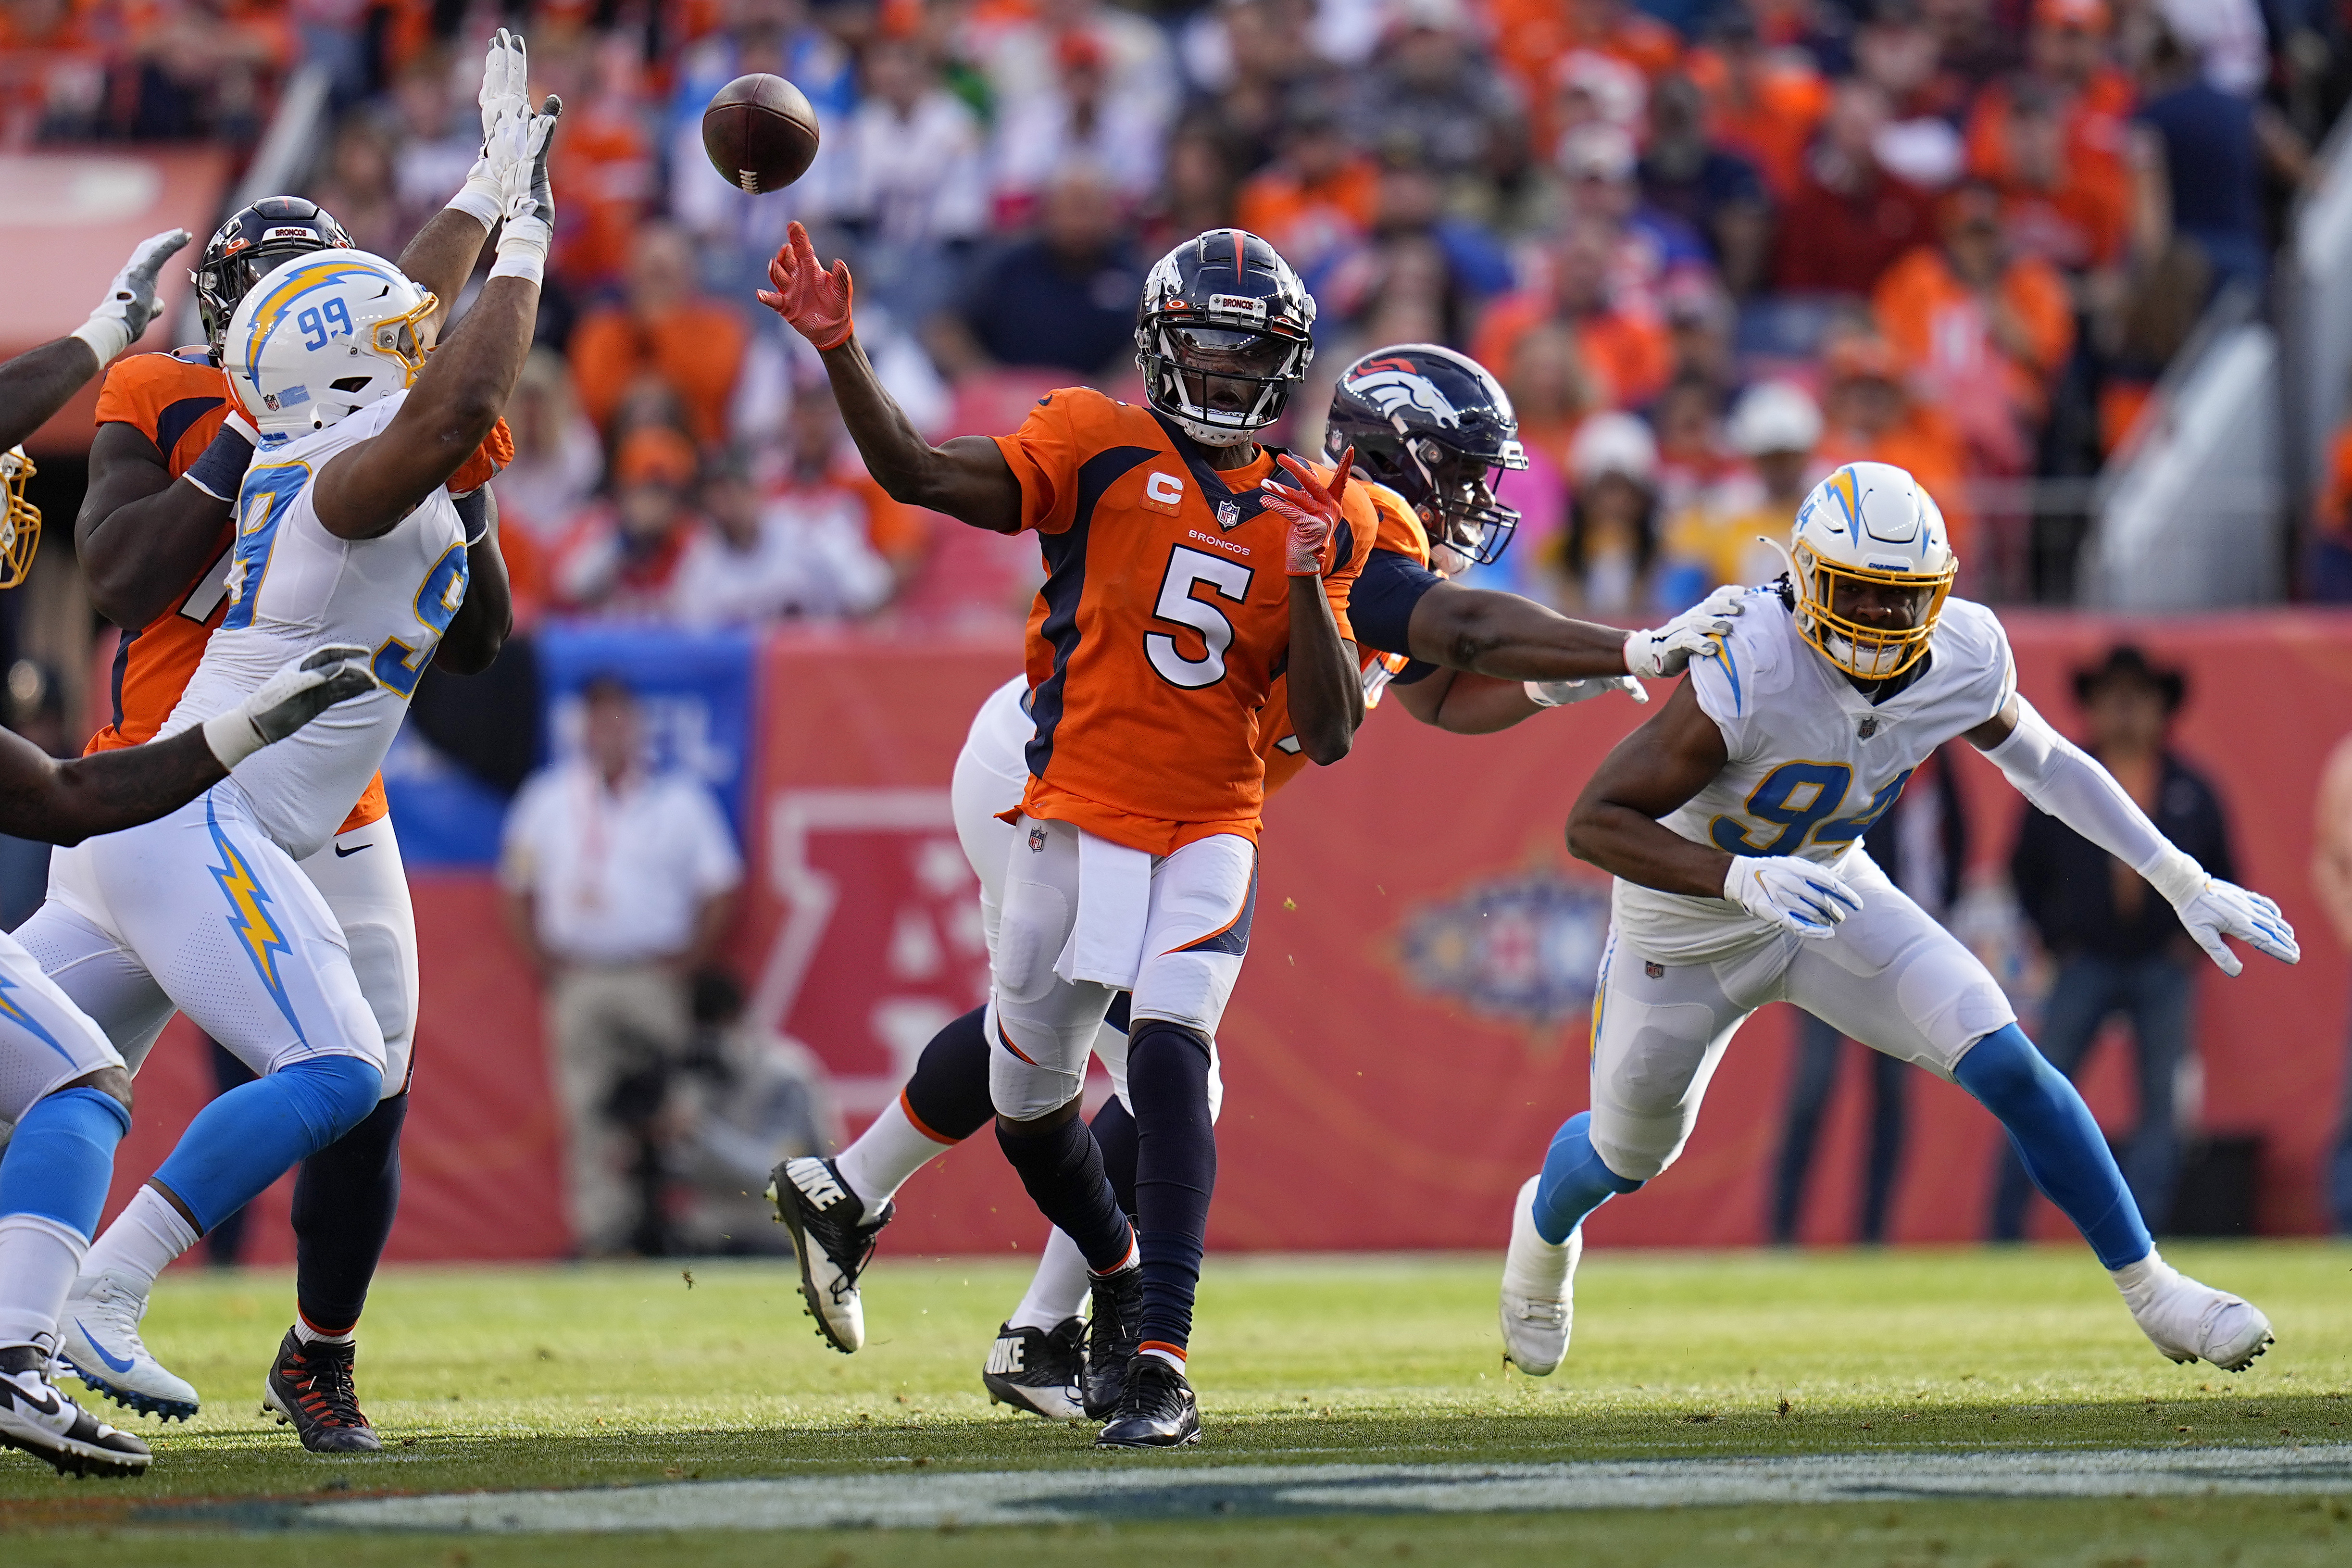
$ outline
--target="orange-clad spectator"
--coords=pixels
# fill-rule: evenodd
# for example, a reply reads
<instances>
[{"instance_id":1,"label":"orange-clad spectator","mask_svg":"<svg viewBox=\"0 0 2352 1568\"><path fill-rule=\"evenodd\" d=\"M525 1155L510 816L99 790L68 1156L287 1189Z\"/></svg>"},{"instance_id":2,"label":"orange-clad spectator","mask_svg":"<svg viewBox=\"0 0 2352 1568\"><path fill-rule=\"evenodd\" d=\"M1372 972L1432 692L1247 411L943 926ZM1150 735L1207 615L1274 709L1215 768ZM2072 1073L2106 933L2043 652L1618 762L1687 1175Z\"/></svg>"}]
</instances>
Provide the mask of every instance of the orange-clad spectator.
<instances>
[{"instance_id":1,"label":"orange-clad spectator","mask_svg":"<svg viewBox=\"0 0 2352 1568\"><path fill-rule=\"evenodd\" d=\"M1879 161L1875 140L1888 120L1885 98L1879 89L1856 78L1838 83L1820 136L1809 154L1797 190L1781 213L1772 269L1774 286L1784 290L1868 294L1894 261L1935 234L1931 195L1888 172Z\"/></svg>"},{"instance_id":2,"label":"orange-clad spectator","mask_svg":"<svg viewBox=\"0 0 2352 1568\"><path fill-rule=\"evenodd\" d=\"M96 136L106 107L107 54L82 11L68 0L15 0L0 9L0 149L21 149L39 140L81 140Z\"/></svg>"},{"instance_id":3,"label":"orange-clad spectator","mask_svg":"<svg viewBox=\"0 0 2352 1568\"><path fill-rule=\"evenodd\" d=\"M2329 453L2326 479L2314 510L2311 548L2305 568L2305 593L2316 602L2339 604L2352 602L2352 420L2348 420L2336 432Z\"/></svg>"},{"instance_id":4,"label":"orange-clad spectator","mask_svg":"<svg viewBox=\"0 0 2352 1568\"><path fill-rule=\"evenodd\" d=\"M2074 160L2067 155L2063 125L2052 95L2038 82L2021 80L2011 86L1998 162L2005 172L1998 181L2003 200L2003 226L2016 250L2040 256L2069 272L2087 272L2116 268L2123 260L2133 223L2132 195L2127 180L2110 176L2121 172L2097 160Z\"/></svg>"},{"instance_id":5,"label":"orange-clad spectator","mask_svg":"<svg viewBox=\"0 0 2352 1568\"><path fill-rule=\"evenodd\" d=\"M549 577L555 601L569 610L614 618L667 619L674 604L676 578L688 546L700 523L691 506L698 465L694 445L676 430L648 425L633 431L622 441L614 464L614 500L585 514L556 549Z\"/></svg>"},{"instance_id":6,"label":"orange-clad spectator","mask_svg":"<svg viewBox=\"0 0 2352 1568\"><path fill-rule=\"evenodd\" d=\"M1311 275L1324 263L1360 242L1371 227L1379 195L1379 171L1374 160L1353 148L1334 110L1324 102L1309 102L1295 113L1285 129L1282 152L1276 160L1243 184L1236 201L1235 223L1265 238L1302 275Z\"/></svg>"},{"instance_id":7,"label":"orange-clad spectator","mask_svg":"<svg viewBox=\"0 0 2352 1568\"><path fill-rule=\"evenodd\" d=\"M2031 464L2033 438L2045 415L2049 393L2073 348L2074 327L2071 298L2063 276L2045 259L2011 254L2000 229L1999 193L1988 184L1971 181L1949 193L1941 205L1941 244L1915 250L1889 269L1874 292L1874 306L1881 331L1908 363L1915 386L1948 415L1969 441L1978 471L2020 474Z\"/></svg>"},{"instance_id":8,"label":"orange-clad spectator","mask_svg":"<svg viewBox=\"0 0 2352 1568\"><path fill-rule=\"evenodd\" d=\"M2045 94L2063 125L2065 159L2079 179L2114 183L2128 190L2126 165L2128 122L2137 97L2131 78L2115 62L2109 45L2109 15L2105 0L2034 0L2026 42L2024 76ZM2007 135L2012 84L1995 80L1979 91L1965 129L1969 172L1999 182L2011 176Z\"/></svg>"},{"instance_id":9,"label":"orange-clad spectator","mask_svg":"<svg viewBox=\"0 0 2352 1568\"><path fill-rule=\"evenodd\" d=\"M1540 100L1554 89L1556 64L1573 51L1585 50L1626 61L1652 79L1677 66L1683 55L1682 39L1672 26L1640 11L1625 0L1495 0L1487 8L1498 61L1517 77L1532 100Z\"/></svg>"},{"instance_id":10,"label":"orange-clad spectator","mask_svg":"<svg viewBox=\"0 0 2352 1568\"><path fill-rule=\"evenodd\" d=\"M592 421L603 429L634 382L649 375L667 384L682 400L695 439L709 447L726 436L728 410L746 351L748 330L740 311L697 291L692 250L683 232L667 224L652 224L639 233L630 258L625 301L593 311L577 326L568 345L583 406Z\"/></svg>"},{"instance_id":11,"label":"orange-clad spectator","mask_svg":"<svg viewBox=\"0 0 2352 1568\"><path fill-rule=\"evenodd\" d=\"M1494 304L1473 340L1472 356L1487 364L1509 363L1514 344L1527 332L1548 322L1558 322L1574 332L1578 353L1602 406L1627 407L1643 404L1664 386L1672 368L1672 346L1666 325L1645 303L1620 304L1609 277L1617 245L1617 232L1598 222L1580 222L1571 226L1549 247L1548 282L1507 296Z\"/></svg>"},{"instance_id":12,"label":"orange-clad spectator","mask_svg":"<svg viewBox=\"0 0 2352 1568\"><path fill-rule=\"evenodd\" d=\"M1706 47L1692 52L1685 69L1706 99L1706 132L1710 141L1754 163L1775 198L1785 203L1794 196L1801 181L1805 154L1830 104L1830 88L1806 53L1791 47L1770 47L1759 36L1754 19L1744 10L1734 6L1719 19Z\"/></svg>"},{"instance_id":13,"label":"orange-clad spectator","mask_svg":"<svg viewBox=\"0 0 2352 1568\"><path fill-rule=\"evenodd\" d=\"M1937 408L1912 396L1906 386L1900 355L1882 337L1852 332L1831 342L1822 357L1826 385L1823 436L1815 455L1818 468L1828 469L1854 461L1881 461L1906 468L1931 492L1947 520L1953 548L1965 564L1969 562L1975 522L1965 487L1964 447L1958 436Z\"/></svg>"},{"instance_id":14,"label":"orange-clad spectator","mask_svg":"<svg viewBox=\"0 0 2352 1568\"><path fill-rule=\"evenodd\" d=\"M534 50L534 90L550 90L538 80L543 75L564 100L562 133L556 137L550 172L556 189L563 193L553 258L555 271L575 290L587 291L618 279L629 259L632 240L649 209L657 174L655 154L641 117L639 68L631 45L618 35L594 50L587 72L558 72ZM585 75L583 100L576 104L562 85L562 75Z\"/></svg>"},{"instance_id":15,"label":"orange-clad spectator","mask_svg":"<svg viewBox=\"0 0 2352 1568\"><path fill-rule=\"evenodd\" d=\"M1576 431L1586 417L1605 405L1585 369L1573 328L1557 321L1544 321L1512 335L1501 358L1482 361L1494 367L1512 399L1523 447L1531 454L1546 457L1556 472L1565 476Z\"/></svg>"}]
</instances>

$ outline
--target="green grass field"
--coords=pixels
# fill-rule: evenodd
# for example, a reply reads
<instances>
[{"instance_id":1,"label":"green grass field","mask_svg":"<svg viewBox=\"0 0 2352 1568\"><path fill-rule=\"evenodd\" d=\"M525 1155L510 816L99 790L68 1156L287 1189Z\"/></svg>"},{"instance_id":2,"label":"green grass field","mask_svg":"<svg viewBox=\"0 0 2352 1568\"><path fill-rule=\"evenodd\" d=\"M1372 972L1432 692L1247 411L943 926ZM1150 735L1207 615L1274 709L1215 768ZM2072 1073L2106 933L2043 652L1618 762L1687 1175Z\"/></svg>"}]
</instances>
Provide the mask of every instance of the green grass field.
<instances>
[{"instance_id":1,"label":"green grass field","mask_svg":"<svg viewBox=\"0 0 2352 1568\"><path fill-rule=\"evenodd\" d=\"M2079 1249L1688 1255L1594 1253L1580 1277L1575 1348L1560 1374L1538 1382L1500 1368L1490 1258L1212 1259L1193 1352L1208 1441L1181 1455L1096 1456L1089 1434L989 1407L976 1370L1024 1276L1005 1264L882 1265L869 1277L869 1346L852 1359L824 1349L803 1316L785 1265L659 1266L392 1271L379 1282L362 1340L362 1392L390 1451L377 1458L312 1458L256 1414L260 1373L290 1313L289 1280L268 1272L172 1276L146 1322L151 1343L207 1398L193 1426L134 1423L157 1447L154 1470L136 1484L61 1481L17 1454L0 1455L0 1527L9 1564L108 1559L134 1562L556 1563L576 1568L685 1550L697 1563L1098 1563L1136 1553L1216 1563L1518 1562L1574 1552L1577 1563L2352 1563L2352 1498L2342 1494L1900 1501L1442 1515L1391 1512L915 1531L704 1531L685 1535L331 1535L289 1531L285 1500L777 1477L1081 1468L1518 1462L1642 1458L2322 1445L2352 1441L2352 1249L2313 1244L2179 1247L2167 1256L2265 1307L2281 1343L2244 1375L2171 1366L2141 1340L2100 1272Z\"/></svg>"}]
</instances>

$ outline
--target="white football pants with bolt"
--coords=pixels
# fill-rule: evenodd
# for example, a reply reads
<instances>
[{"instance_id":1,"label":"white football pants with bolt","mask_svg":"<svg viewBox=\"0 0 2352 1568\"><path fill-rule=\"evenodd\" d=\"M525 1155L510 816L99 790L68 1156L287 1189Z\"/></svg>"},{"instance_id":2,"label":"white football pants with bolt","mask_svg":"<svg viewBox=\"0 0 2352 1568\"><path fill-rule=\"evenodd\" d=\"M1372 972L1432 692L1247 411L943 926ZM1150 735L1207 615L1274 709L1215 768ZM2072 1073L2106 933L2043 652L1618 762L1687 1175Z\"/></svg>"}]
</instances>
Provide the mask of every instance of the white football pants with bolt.
<instances>
[{"instance_id":1,"label":"white football pants with bolt","mask_svg":"<svg viewBox=\"0 0 2352 1568\"><path fill-rule=\"evenodd\" d=\"M1775 1000L1791 1003L1872 1048L1922 1067L1948 1081L1970 1046L2016 1020L2008 1000L1979 961L1857 851L1839 869L1864 903L1827 938L1807 939L1759 928L1758 944L1713 962L1671 965L1647 959L1612 930L1602 960L1593 1027L1591 1143L1609 1170L1626 1179L1649 1181L1677 1159L1696 1123L1700 1102L1733 1035L1756 1009Z\"/></svg>"}]
</instances>

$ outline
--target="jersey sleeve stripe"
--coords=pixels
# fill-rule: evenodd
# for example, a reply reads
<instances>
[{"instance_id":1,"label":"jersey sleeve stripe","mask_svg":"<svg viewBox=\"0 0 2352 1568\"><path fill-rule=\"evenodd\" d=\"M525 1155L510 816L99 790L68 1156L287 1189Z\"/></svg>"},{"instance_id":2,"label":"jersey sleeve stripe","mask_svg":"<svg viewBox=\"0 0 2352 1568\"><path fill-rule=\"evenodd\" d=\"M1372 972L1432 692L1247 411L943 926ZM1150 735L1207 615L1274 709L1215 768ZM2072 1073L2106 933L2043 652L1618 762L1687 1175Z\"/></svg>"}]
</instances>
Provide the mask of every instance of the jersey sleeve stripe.
<instances>
[{"instance_id":1,"label":"jersey sleeve stripe","mask_svg":"<svg viewBox=\"0 0 2352 1568\"><path fill-rule=\"evenodd\" d=\"M184 436L210 412L222 406L226 400L218 397L190 397L177 400L166 405L158 416L154 438L157 447L169 462L174 448Z\"/></svg>"},{"instance_id":2,"label":"jersey sleeve stripe","mask_svg":"<svg viewBox=\"0 0 2352 1568\"><path fill-rule=\"evenodd\" d=\"M1052 674L1033 692L1030 708L1036 731L1024 752L1031 773L1042 780L1051 761L1055 732L1062 716L1068 667L1079 643L1078 614L1084 592L1087 546L1093 513L1112 483L1158 454L1146 447L1117 447L1099 452L1079 466L1072 525L1061 533L1041 535L1040 542L1049 574L1039 593L1047 608L1038 633L1054 649Z\"/></svg>"}]
</instances>

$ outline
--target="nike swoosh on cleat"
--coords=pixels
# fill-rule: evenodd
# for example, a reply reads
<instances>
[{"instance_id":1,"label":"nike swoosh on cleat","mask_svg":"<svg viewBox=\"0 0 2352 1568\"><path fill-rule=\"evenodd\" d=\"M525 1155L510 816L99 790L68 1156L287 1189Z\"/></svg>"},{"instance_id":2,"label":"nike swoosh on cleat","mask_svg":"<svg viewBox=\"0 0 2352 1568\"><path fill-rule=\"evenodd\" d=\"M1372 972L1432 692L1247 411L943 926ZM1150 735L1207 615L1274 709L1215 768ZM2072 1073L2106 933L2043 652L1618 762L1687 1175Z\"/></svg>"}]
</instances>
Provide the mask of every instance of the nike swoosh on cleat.
<instances>
[{"instance_id":1,"label":"nike swoosh on cleat","mask_svg":"<svg viewBox=\"0 0 2352 1568\"><path fill-rule=\"evenodd\" d=\"M361 851L373 847L373 840L347 848L340 845L334 846L334 851L338 858L347 858Z\"/></svg>"},{"instance_id":2,"label":"nike swoosh on cleat","mask_svg":"<svg viewBox=\"0 0 2352 1568\"><path fill-rule=\"evenodd\" d=\"M118 1373L128 1373L135 1364L135 1358L115 1359L79 1321L76 1319L76 1325L107 1367Z\"/></svg>"}]
</instances>

